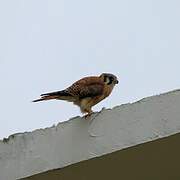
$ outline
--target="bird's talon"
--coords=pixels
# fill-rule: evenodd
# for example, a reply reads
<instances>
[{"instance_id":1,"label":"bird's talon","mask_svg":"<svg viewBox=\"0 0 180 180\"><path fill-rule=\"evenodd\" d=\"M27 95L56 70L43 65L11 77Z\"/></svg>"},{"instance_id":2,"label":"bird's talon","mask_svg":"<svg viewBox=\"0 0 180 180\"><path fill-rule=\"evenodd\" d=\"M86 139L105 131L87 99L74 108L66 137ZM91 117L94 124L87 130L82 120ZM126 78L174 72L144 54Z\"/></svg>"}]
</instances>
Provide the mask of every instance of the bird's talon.
<instances>
[{"instance_id":1,"label":"bird's talon","mask_svg":"<svg viewBox=\"0 0 180 180\"><path fill-rule=\"evenodd\" d=\"M90 114L86 114L85 117L84 115L85 119L88 119L91 115L93 113L88 113Z\"/></svg>"}]
</instances>

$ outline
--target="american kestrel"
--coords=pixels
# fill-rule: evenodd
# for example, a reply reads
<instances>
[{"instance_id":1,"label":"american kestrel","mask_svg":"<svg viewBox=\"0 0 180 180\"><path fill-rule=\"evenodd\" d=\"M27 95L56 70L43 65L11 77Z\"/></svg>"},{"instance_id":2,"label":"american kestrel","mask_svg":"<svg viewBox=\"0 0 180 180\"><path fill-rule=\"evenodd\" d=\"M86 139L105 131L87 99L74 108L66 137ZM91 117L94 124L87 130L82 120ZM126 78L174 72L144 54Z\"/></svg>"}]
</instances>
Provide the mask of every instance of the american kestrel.
<instances>
[{"instance_id":1,"label":"american kestrel","mask_svg":"<svg viewBox=\"0 0 180 180\"><path fill-rule=\"evenodd\" d=\"M79 106L82 113L87 113L86 117L87 116L94 112L91 109L92 107L110 95L115 85L118 84L118 80L116 76L112 74L106 73L104 73L99 76L95 76L85 77L77 81L67 88L65 90L41 94L41 98L39 99L34 100L33 102L37 102L46 100L50 100L54 99L59 100L65 100L71 102L72 102L76 105Z\"/></svg>"}]
</instances>

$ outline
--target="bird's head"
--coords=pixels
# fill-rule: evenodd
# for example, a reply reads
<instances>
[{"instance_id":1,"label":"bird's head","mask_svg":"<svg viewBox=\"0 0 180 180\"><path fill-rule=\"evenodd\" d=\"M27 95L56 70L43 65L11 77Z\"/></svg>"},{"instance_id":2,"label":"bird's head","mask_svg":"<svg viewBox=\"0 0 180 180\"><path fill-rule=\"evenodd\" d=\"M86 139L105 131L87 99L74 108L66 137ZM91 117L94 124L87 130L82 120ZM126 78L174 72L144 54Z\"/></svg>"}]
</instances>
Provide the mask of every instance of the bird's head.
<instances>
[{"instance_id":1,"label":"bird's head","mask_svg":"<svg viewBox=\"0 0 180 180\"><path fill-rule=\"evenodd\" d=\"M102 73L100 76L100 77L104 82L105 84L109 85L113 85L113 86L119 83L119 82L116 76L112 74L108 73Z\"/></svg>"}]
</instances>

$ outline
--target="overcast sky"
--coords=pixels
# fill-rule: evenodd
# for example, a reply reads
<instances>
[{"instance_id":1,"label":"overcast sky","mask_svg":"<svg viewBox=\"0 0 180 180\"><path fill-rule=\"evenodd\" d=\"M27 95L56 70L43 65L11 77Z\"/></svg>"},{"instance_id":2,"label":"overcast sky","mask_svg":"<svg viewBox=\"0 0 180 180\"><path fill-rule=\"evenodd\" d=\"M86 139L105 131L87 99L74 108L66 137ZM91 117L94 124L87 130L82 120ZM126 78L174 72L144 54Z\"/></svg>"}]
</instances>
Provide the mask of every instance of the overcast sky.
<instances>
[{"instance_id":1,"label":"overcast sky","mask_svg":"<svg viewBox=\"0 0 180 180\"><path fill-rule=\"evenodd\" d=\"M117 105L135 101L147 96L154 95L175 89L180 88L180 6L180 1L176 0L150 0L146 1L142 0L128 0L124 1L116 0L93 0L89 1L77 0L12 0L6 1L0 0L0 88L0 139L14 133L27 131L31 131L35 129L48 127L75 116L81 115L78 108L70 103L59 101L52 101L40 103L31 103L31 100L36 99L41 93L64 89L80 78L91 75L98 75L104 72L111 72L119 77L120 83L115 88L111 96L93 108L98 112L102 107L111 108Z\"/></svg>"}]
</instances>

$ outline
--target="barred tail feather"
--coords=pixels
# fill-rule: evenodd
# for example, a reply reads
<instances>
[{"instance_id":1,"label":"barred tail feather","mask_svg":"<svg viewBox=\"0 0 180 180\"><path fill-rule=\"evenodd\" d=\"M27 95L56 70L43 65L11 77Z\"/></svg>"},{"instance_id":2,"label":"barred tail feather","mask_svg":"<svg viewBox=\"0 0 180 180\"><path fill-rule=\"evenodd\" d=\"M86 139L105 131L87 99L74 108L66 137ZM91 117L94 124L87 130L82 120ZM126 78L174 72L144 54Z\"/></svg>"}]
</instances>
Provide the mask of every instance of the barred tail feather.
<instances>
[{"instance_id":1,"label":"barred tail feather","mask_svg":"<svg viewBox=\"0 0 180 180\"><path fill-rule=\"evenodd\" d=\"M40 98L32 101L32 102L36 102L48 100L57 99L59 97L57 96L53 96L49 95L51 96L43 96Z\"/></svg>"},{"instance_id":2,"label":"barred tail feather","mask_svg":"<svg viewBox=\"0 0 180 180\"><path fill-rule=\"evenodd\" d=\"M34 100L31 102L36 102L48 100L57 99L62 100L73 101L74 99L72 95L65 90L61 90L63 91L58 91L49 93L41 94L41 98Z\"/></svg>"}]
</instances>

